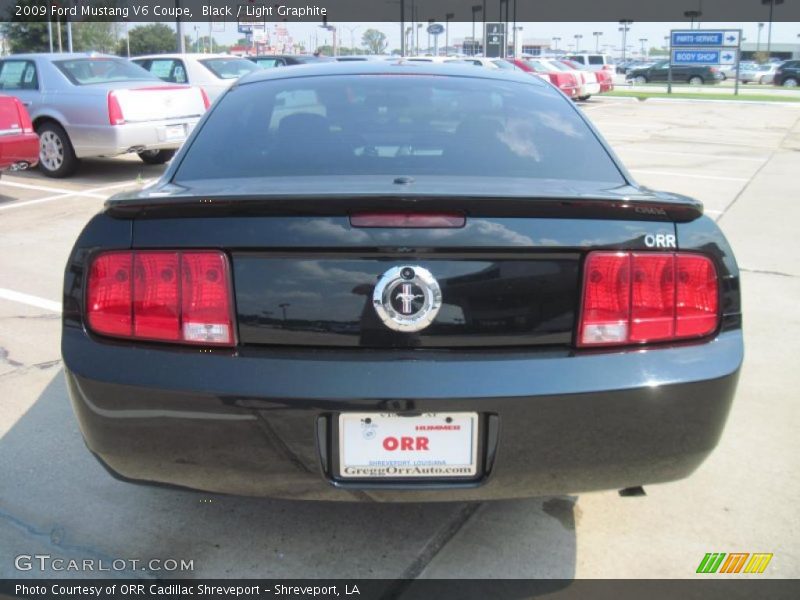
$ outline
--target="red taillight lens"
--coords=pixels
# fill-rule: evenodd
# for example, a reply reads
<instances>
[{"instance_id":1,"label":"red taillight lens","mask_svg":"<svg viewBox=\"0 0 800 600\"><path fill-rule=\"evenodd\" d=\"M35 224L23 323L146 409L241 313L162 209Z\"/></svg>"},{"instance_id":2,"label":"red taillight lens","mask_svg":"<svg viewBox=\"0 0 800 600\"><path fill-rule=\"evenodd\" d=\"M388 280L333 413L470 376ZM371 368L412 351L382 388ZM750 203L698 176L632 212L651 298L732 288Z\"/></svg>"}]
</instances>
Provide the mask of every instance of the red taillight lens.
<instances>
[{"instance_id":1,"label":"red taillight lens","mask_svg":"<svg viewBox=\"0 0 800 600\"><path fill-rule=\"evenodd\" d=\"M89 327L95 331L117 336L130 336L132 332L132 306L131 302L132 286L131 282L132 256L131 252L110 252L97 257L92 264L89 274L87 293L87 318Z\"/></svg>"},{"instance_id":2,"label":"red taillight lens","mask_svg":"<svg viewBox=\"0 0 800 600\"><path fill-rule=\"evenodd\" d=\"M211 103L207 94L203 88L200 88L200 90L205 109L206 110L210 109Z\"/></svg>"},{"instance_id":3,"label":"red taillight lens","mask_svg":"<svg viewBox=\"0 0 800 600\"><path fill-rule=\"evenodd\" d=\"M33 133L33 126L29 114L27 110L20 100L14 98L16 105L20 123L21 128L23 133Z\"/></svg>"},{"instance_id":4,"label":"red taillight lens","mask_svg":"<svg viewBox=\"0 0 800 600\"><path fill-rule=\"evenodd\" d=\"M700 337L713 333L718 326L718 282L715 266L709 258L698 254L666 253L592 252L587 256L584 272L583 300L578 335L578 346L620 345Z\"/></svg>"},{"instance_id":5,"label":"red taillight lens","mask_svg":"<svg viewBox=\"0 0 800 600\"><path fill-rule=\"evenodd\" d=\"M180 299L178 254L173 252L145 252L135 254L134 259L133 314L134 320L133 337L166 340L180 340L180 322L179 299Z\"/></svg>"},{"instance_id":6,"label":"red taillight lens","mask_svg":"<svg viewBox=\"0 0 800 600\"><path fill-rule=\"evenodd\" d=\"M114 91L110 91L108 94L107 99L109 123L112 125L117 125L124 124L125 121L119 101Z\"/></svg>"},{"instance_id":7,"label":"red taillight lens","mask_svg":"<svg viewBox=\"0 0 800 600\"><path fill-rule=\"evenodd\" d=\"M232 315L232 292L227 258L223 253L216 251L137 251L104 253L95 258L90 268L87 289L87 323L90 329L99 334L137 339L208 345L234 346L234 327Z\"/></svg>"},{"instance_id":8,"label":"red taillight lens","mask_svg":"<svg viewBox=\"0 0 800 600\"><path fill-rule=\"evenodd\" d=\"M676 308L676 337L690 337L706 335L716 329L718 322L718 284L716 271L714 266L708 258L696 255L678 255L676 261L677 285Z\"/></svg>"}]
</instances>

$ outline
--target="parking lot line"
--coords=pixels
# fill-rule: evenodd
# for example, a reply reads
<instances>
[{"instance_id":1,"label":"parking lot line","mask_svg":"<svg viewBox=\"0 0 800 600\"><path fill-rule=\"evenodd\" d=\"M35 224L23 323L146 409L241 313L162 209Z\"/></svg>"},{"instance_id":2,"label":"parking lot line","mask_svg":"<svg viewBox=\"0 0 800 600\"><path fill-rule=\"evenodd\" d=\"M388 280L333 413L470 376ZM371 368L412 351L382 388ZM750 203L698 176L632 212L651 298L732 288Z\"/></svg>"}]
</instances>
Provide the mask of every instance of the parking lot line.
<instances>
[{"instance_id":1,"label":"parking lot line","mask_svg":"<svg viewBox=\"0 0 800 600\"><path fill-rule=\"evenodd\" d=\"M0 186L5 186L38 191L44 191L56 194L67 194L72 192L75 190L72 190L47 186L36 185L24 183L9 181L6 179L0 179Z\"/></svg>"},{"instance_id":2,"label":"parking lot line","mask_svg":"<svg viewBox=\"0 0 800 600\"><path fill-rule=\"evenodd\" d=\"M61 313L62 309L62 303L54 301L4 288L0 288L0 298L38 308L44 309L52 312Z\"/></svg>"},{"instance_id":3,"label":"parking lot line","mask_svg":"<svg viewBox=\"0 0 800 600\"><path fill-rule=\"evenodd\" d=\"M717 155L705 153L699 153L683 152L659 150L643 149L635 147L631 144L623 144L620 146L631 146L631 150L633 150L637 153L670 155L679 156L716 159L725 160L737 160L762 163L768 160L769 156L752 157L748 156L722 155Z\"/></svg>"},{"instance_id":4,"label":"parking lot line","mask_svg":"<svg viewBox=\"0 0 800 600\"><path fill-rule=\"evenodd\" d=\"M48 191L57 191L54 195L22 202L18 202L0 206L0 212L2 211L49 202L56 200L79 196L105 200L108 194L99 193L123 187L133 187L137 185L137 182L124 182L93 188L87 190L58 192L58 190L52 189ZM0 182L2 184L22 187L26 185L7 182ZM152 180L146 180L143 184L151 183Z\"/></svg>"},{"instance_id":5,"label":"parking lot line","mask_svg":"<svg viewBox=\"0 0 800 600\"><path fill-rule=\"evenodd\" d=\"M703 175L653 170L633 169L629 169L631 172L643 174L668 176L680 178L692 178L725 181L748 182L749 178Z\"/></svg>"}]
</instances>

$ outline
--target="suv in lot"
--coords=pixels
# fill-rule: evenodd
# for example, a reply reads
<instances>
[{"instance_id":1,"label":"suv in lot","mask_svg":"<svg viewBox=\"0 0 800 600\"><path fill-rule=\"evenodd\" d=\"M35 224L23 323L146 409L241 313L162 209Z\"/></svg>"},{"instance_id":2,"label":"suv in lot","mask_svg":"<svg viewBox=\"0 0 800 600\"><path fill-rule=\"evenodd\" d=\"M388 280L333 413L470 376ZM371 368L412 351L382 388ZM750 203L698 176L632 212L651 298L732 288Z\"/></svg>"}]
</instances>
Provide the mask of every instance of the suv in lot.
<instances>
[{"instance_id":1,"label":"suv in lot","mask_svg":"<svg viewBox=\"0 0 800 600\"><path fill-rule=\"evenodd\" d=\"M693 85L711 84L720 82L724 77L716 67L696 65L698 66L672 66L672 81L676 83L686 82ZM650 66L633 69L627 73L626 79L639 84L654 82L667 82L669 74L669 61L663 60Z\"/></svg>"},{"instance_id":2,"label":"suv in lot","mask_svg":"<svg viewBox=\"0 0 800 600\"><path fill-rule=\"evenodd\" d=\"M567 58L581 65L589 70L596 71L604 70L613 71L615 68L613 60L609 55L603 54L577 54L573 55L569 55Z\"/></svg>"},{"instance_id":3,"label":"suv in lot","mask_svg":"<svg viewBox=\"0 0 800 600\"><path fill-rule=\"evenodd\" d=\"M775 72L773 82L775 86L793 87L797 87L800 82L800 60L791 60L780 65Z\"/></svg>"}]
</instances>

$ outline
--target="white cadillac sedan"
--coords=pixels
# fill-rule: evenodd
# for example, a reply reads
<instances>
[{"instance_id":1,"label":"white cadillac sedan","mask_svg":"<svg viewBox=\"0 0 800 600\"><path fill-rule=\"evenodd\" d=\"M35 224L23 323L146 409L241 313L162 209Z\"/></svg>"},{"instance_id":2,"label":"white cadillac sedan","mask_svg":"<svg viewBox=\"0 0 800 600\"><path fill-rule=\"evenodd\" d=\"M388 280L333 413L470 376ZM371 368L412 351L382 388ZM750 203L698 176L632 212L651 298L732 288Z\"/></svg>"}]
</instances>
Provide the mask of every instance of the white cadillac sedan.
<instances>
[{"instance_id":1,"label":"white cadillac sedan","mask_svg":"<svg viewBox=\"0 0 800 600\"><path fill-rule=\"evenodd\" d=\"M202 89L185 85L168 85L138 66L118 57L88 53L15 54L0 59L0 87L3 93L17 97L27 108L40 139L40 156L39 167L46 176L65 177L73 175L83 157L113 156L136 152L145 163L160 164L168 161L186 139L210 104Z\"/></svg>"},{"instance_id":2,"label":"white cadillac sedan","mask_svg":"<svg viewBox=\"0 0 800 600\"><path fill-rule=\"evenodd\" d=\"M212 102L238 79L244 75L257 70L261 67L249 60L237 56L216 54L166 54L139 56L130 60L166 82L180 84L188 84L201 87Z\"/></svg>"}]
</instances>

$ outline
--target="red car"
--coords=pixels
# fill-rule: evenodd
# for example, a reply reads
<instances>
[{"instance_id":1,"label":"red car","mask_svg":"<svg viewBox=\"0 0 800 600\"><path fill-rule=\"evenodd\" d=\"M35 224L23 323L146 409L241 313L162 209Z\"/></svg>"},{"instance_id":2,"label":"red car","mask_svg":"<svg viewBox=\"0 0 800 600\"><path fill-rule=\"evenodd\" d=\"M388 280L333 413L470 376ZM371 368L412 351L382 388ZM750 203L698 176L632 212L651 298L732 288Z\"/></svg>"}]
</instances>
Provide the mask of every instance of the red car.
<instances>
[{"instance_id":1,"label":"red car","mask_svg":"<svg viewBox=\"0 0 800 600\"><path fill-rule=\"evenodd\" d=\"M38 136L34 131L30 117L24 105L15 97L0 95L0 173L9 170L22 170L36 165L39 160L39 141Z\"/></svg>"},{"instance_id":2,"label":"red car","mask_svg":"<svg viewBox=\"0 0 800 600\"><path fill-rule=\"evenodd\" d=\"M528 72L549 80L551 84L557 87L570 98L576 98L579 93L579 83L576 77L573 73L557 71L536 60L524 59L507 59L514 65L523 71Z\"/></svg>"}]
</instances>

